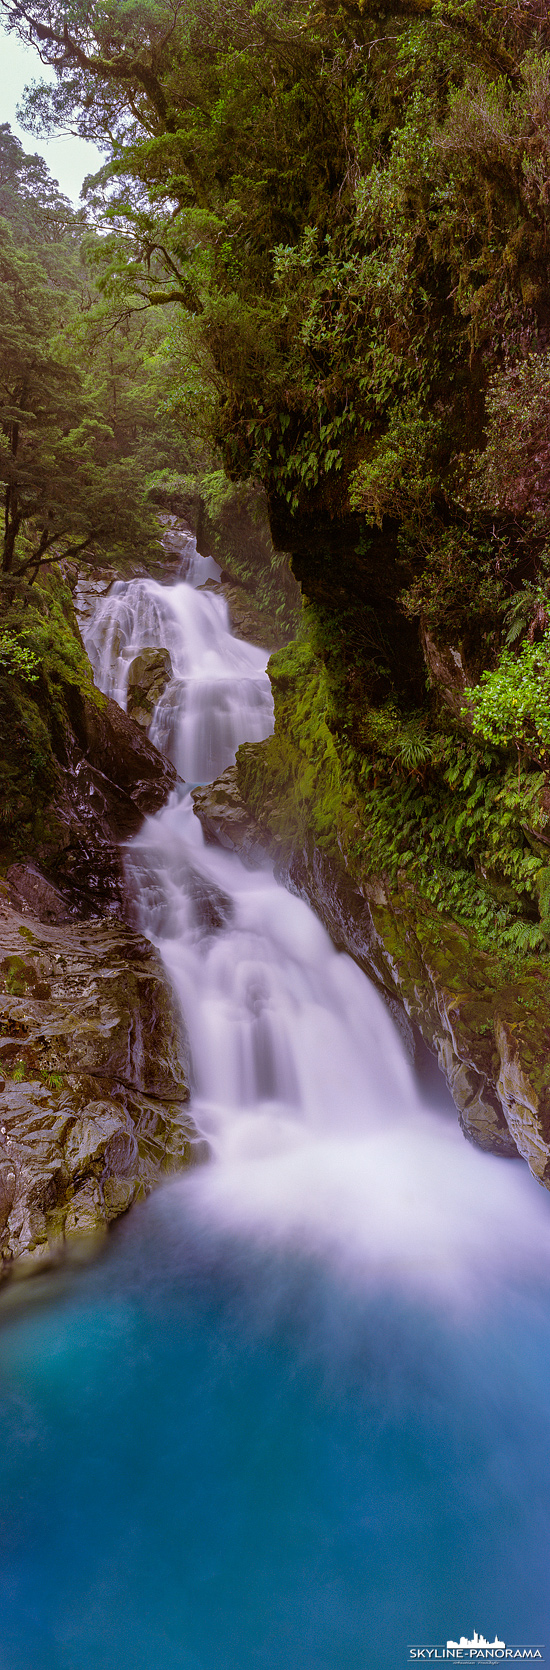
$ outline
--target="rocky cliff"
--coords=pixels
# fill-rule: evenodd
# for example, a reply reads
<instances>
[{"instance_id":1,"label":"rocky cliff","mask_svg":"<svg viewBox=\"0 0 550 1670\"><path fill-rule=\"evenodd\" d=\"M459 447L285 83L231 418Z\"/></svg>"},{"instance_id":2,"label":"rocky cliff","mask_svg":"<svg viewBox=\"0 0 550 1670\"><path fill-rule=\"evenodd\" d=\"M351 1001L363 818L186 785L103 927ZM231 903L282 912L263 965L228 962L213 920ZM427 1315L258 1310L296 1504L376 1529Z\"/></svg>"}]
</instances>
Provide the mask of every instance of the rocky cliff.
<instances>
[{"instance_id":1,"label":"rocky cliff","mask_svg":"<svg viewBox=\"0 0 550 1670\"><path fill-rule=\"evenodd\" d=\"M47 618L51 637L35 681L4 677L0 691L5 786L0 879L0 1266L3 1273L27 1274L104 1234L106 1226L166 1175L206 1156L189 1113L189 1060L185 1029L159 958L150 943L129 926L120 842L137 831L145 813L153 813L166 801L177 776L132 718L95 690L63 577L54 574L37 594L21 598L25 618Z\"/></svg>"},{"instance_id":2,"label":"rocky cliff","mask_svg":"<svg viewBox=\"0 0 550 1670\"><path fill-rule=\"evenodd\" d=\"M159 959L149 942L118 921L69 921L45 924L23 905L16 910L5 885L0 892L0 1254L3 1269L24 1273L51 1262L83 1237L96 1236L134 1200L144 1195L161 1177L201 1157L202 1150L186 1106L189 1098L189 1061L185 1032Z\"/></svg>"}]
</instances>

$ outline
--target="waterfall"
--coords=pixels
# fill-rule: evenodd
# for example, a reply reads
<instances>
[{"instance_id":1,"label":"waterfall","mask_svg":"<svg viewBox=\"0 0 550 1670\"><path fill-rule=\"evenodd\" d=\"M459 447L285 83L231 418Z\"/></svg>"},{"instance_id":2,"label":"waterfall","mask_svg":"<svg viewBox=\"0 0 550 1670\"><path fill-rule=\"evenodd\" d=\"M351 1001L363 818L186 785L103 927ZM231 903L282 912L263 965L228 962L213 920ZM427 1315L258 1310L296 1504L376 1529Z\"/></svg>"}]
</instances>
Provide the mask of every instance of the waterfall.
<instances>
[{"instance_id":1,"label":"waterfall","mask_svg":"<svg viewBox=\"0 0 550 1670\"><path fill-rule=\"evenodd\" d=\"M550 1217L548 1196L523 1165L483 1154L465 1142L451 1111L425 1106L388 1009L360 968L335 949L309 907L276 884L270 868L246 869L232 852L206 844L184 783L124 851L137 922L158 946L187 1020L193 1052L193 1111L212 1155L165 1184L114 1226L100 1258L37 1276L24 1304L17 1284L6 1290L0 1342L0 1486L5 1532L0 1574L1 1664L13 1670L281 1670L396 1670L417 1657L442 1658L446 1642L479 1632L506 1641L506 1657L549 1638L547 1551L550 1538ZM268 734L273 719L264 653L232 638L215 575L182 539L185 572L170 586L142 578L105 587L84 627L99 682L125 702L129 668L139 650L169 651L173 677L162 693L150 725L192 779L228 763L238 739Z\"/></svg>"},{"instance_id":2,"label":"waterfall","mask_svg":"<svg viewBox=\"0 0 550 1670\"><path fill-rule=\"evenodd\" d=\"M336 951L309 907L278 886L268 865L251 872L233 853L206 844L191 805L188 785L209 782L233 760L238 743L266 738L272 727L272 701L264 651L232 636L225 599L215 588L217 569L187 543L184 574L169 587L144 577L112 585L84 632L98 685L125 706L131 662L144 647L164 647L170 654L173 675L155 708L149 735L172 759L183 781L167 808L146 821L126 852L127 877L139 926L158 947L183 1009L191 1041L195 1118L208 1140L213 1162L171 1188L184 1193L187 1207L259 1242L294 1242L337 1261L362 1282L398 1282L459 1303L477 1300L503 1272L535 1271L550 1252L549 1202L525 1168L473 1151L448 1113L424 1106L400 1037L381 996L349 957Z\"/></svg>"}]
</instances>

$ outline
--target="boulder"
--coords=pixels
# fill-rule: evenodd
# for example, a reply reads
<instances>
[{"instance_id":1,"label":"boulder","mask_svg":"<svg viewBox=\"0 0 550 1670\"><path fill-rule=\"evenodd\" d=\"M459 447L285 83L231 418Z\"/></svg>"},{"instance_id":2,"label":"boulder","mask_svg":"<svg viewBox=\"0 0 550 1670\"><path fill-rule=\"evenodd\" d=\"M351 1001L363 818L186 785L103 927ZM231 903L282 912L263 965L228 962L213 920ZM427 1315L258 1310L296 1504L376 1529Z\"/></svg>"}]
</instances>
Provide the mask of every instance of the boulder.
<instances>
[{"instance_id":1,"label":"boulder","mask_svg":"<svg viewBox=\"0 0 550 1670\"><path fill-rule=\"evenodd\" d=\"M236 766L230 766L211 784L191 790L194 812L201 822L207 841L217 843L228 849L238 852L242 862L249 868L261 867L267 860L270 843L269 837L262 833L252 818L241 795Z\"/></svg>"},{"instance_id":2,"label":"boulder","mask_svg":"<svg viewBox=\"0 0 550 1670\"><path fill-rule=\"evenodd\" d=\"M171 660L168 650L164 648L145 647L134 659L130 665L128 681L127 706L128 715L141 727L147 730L152 720L154 709L173 675Z\"/></svg>"}]
</instances>

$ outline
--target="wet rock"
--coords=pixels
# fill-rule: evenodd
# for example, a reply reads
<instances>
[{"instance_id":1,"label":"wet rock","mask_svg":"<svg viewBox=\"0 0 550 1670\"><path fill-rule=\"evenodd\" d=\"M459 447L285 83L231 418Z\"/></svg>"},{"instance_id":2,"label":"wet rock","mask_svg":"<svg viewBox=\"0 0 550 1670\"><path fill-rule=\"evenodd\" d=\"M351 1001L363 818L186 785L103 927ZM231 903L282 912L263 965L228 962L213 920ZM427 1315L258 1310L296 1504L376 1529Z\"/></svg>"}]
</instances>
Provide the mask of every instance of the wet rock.
<instances>
[{"instance_id":1,"label":"wet rock","mask_svg":"<svg viewBox=\"0 0 550 1670\"><path fill-rule=\"evenodd\" d=\"M106 1220L101 1190L98 1184L88 1181L77 1190L69 1206L64 1223L64 1233L66 1241L74 1239L91 1238L104 1233L106 1228Z\"/></svg>"},{"instance_id":2,"label":"wet rock","mask_svg":"<svg viewBox=\"0 0 550 1670\"><path fill-rule=\"evenodd\" d=\"M462 647L439 644L424 626L421 630L421 642L425 660L433 683L446 706L462 724L469 724L467 714L464 710L467 689L475 680L465 663Z\"/></svg>"},{"instance_id":3,"label":"wet rock","mask_svg":"<svg viewBox=\"0 0 550 1670\"><path fill-rule=\"evenodd\" d=\"M184 495L187 502L186 518L170 513L160 514L158 518L163 528L162 543L165 554L165 564L155 564L155 578L161 577L169 582L173 582L180 577L184 578L196 550L196 524L198 508L198 499L196 495Z\"/></svg>"},{"instance_id":4,"label":"wet rock","mask_svg":"<svg viewBox=\"0 0 550 1670\"><path fill-rule=\"evenodd\" d=\"M166 1175L196 1161L196 1146L201 1140L188 1111L189 1060L184 1026L158 955L148 941L118 921L45 924L27 911L16 911L2 895L0 901L0 1260L3 1270L21 1274L42 1268L84 1237L92 1237Z\"/></svg>"},{"instance_id":5,"label":"wet rock","mask_svg":"<svg viewBox=\"0 0 550 1670\"><path fill-rule=\"evenodd\" d=\"M189 1164L195 1166L199 1166L207 1163L211 1157L211 1150L210 1145L206 1139L202 1138L198 1138L191 1141L189 1145Z\"/></svg>"},{"instance_id":6,"label":"wet rock","mask_svg":"<svg viewBox=\"0 0 550 1670\"><path fill-rule=\"evenodd\" d=\"M37 917L44 922L57 923L66 922L70 915L67 903L59 889L45 878L33 862L17 863L10 866L7 872L7 880L13 893L28 905Z\"/></svg>"},{"instance_id":7,"label":"wet rock","mask_svg":"<svg viewBox=\"0 0 550 1670\"><path fill-rule=\"evenodd\" d=\"M127 1130L120 1116L115 1115L108 1103L89 1103L85 1116L74 1121L69 1130L64 1143L64 1155L67 1168L74 1179L93 1174L101 1178L106 1173L123 1177L130 1171L137 1157L137 1141L134 1133Z\"/></svg>"},{"instance_id":8,"label":"wet rock","mask_svg":"<svg viewBox=\"0 0 550 1670\"><path fill-rule=\"evenodd\" d=\"M212 784L192 790L193 809L201 823L207 840L217 843L230 850L237 851L241 859L249 868L259 868L266 862L269 848L269 838L263 835L247 810L239 788L236 766L231 766Z\"/></svg>"},{"instance_id":9,"label":"wet rock","mask_svg":"<svg viewBox=\"0 0 550 1670\"><path fill-rule=\"evenodd\" d=\"M4 1157L0 1162L0 1233L4 1231L12 1208L15 1195L16 1183L16 1174L14 1165L12 1161Z\"/></svg>"},{"instance_id":10,"label":"wet rock","mask_svg":"<svg viewBox=\"0 0 550 1670\"><path fill-rule=\"evenodd\" d=\"M87 574L80 573L78 569L67 572L67 566L63 565L68 580L73 592L74 602L79 621L85 625L93 616L98 604L108 593L114 581L118 577L114 570L107 568L98 568L94 571Z\"/></svg>"},{"instance_id":11,"label":"wet rock","mask_svg":"<svg viewBox=\"0 0 550 1670\"><path fill-rule=\"evenodd\" d=\"M233 901L215 882L202 875L187 860L180 855L172 861L170 875L174 888L187 896L188 908L188 925L204 934L211 934L224 929L231 922L234 912ZM155 922L155 932L161 935L169 932L173 924L172 903L158 875L154 858L151 864L146 848L140 845L126 853L125 872L129 893L137 896L145 890Z\"/></svg>"},{"instance_id":12,"label":"wet rock","mask_svg":"<svg viewBox=\"0 0 550 1670\"><path fill-rule=\"evenodd\" d=\"M110 912L125 915L123 867L119 843L137 832L145 815L157 811L165 803L178 778L173 766L153 747L139 726L113 702L99 696L97 702L74 687L65 695L72 725L62 738L59 785L50 814L51 838L45 840L31 862L11 864L7 878L15 905L24 902L42 922L62 922L70 917Z\"/></svg>"},{"instance_id":13,"label":"wet rock","mask_svg":"<svg viewBox=\"0 0 550 1670\"><path fill-rule=\"evenodd\" d=\"M152 720L154 709L173 675L171 659L167 648L145 648L132 661L129 669L127 703L128 714L140 727L147 730Z\"/></svg>"},{"instance_id":14,"label":"wet rock","mask_svg":"<svg viewBox=\"0 0 550 1670\"><path fill-rule=\"evenodd\" d=\"M206 934L222 931L228 926L234 916L234 904L230 897L214 883L209 881L190 867L188 881L189 896L191 900L194 925Z\"/></svg>"},{"instance_id":15,"label":"wet rock","mask_svg":"<svg viewBox=\"0 0 550 1670\"><path fill-rule=\"evenodd\" d=\"M498 1092L519 1152L527 1162L532 1172L545 1187L550 1187L550 1075L549 1071L550 1027L546 1033L544 1054L540 1056L533 1049L533 1038L529 1039L524 1016L524 1027L520 1030L516 1018L508 1015L505 1019L497 1014L495 1021L495 1034L499 1057Z\"/></svg>"},{"instance_id":16,"label":"wet rock","mask_svg":"<svg viewBox=\"0 0 550 1670\"><path fill-rule=\"evenodd\" d=\"M231 630L239 638L272 651L280 647L287 635L256 605L253 596L248 588L235 582L222 568L220 581L207 580L202 590L211 590L225 597L228 606Z\"/></svg>"},{"instance_id":17,"label":"wet rock","mask_svg":"<svg viewBox=\"0 0 550 1670\"><path fill-rule=\"evenodd\" d=\"M72 704L72 716L77 737L89 765L101 774L105 782L111 784L117 793L124 791L141 814L156 812L164 804L176 781L175 769L143 734L142 730L115 702L103 697L100 704L78 693Z\"/></svg>"}]
</instances>

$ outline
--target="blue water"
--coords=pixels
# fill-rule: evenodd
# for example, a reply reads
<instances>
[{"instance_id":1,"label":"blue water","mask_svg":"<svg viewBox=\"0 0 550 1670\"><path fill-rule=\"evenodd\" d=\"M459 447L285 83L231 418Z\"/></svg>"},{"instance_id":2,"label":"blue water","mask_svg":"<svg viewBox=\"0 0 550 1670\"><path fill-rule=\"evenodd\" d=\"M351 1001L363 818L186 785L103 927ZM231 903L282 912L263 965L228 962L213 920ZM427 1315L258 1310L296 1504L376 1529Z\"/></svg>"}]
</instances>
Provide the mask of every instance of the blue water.
<instances>
[{"instance_id":1,"label":"blue water","mask_svg":"<svg viewBox=\"0 0 550 1670\"><path fill-rule=\"evenodd\" d=\"M459 1311L380 1282L369 1287L312 1250L278 1247L217 1228L200 1213L191 1180L167 1187L118 1226L94 1266L41 1279L38 1286L3 1296L0 1365L2 1548L0 1580L1 1670L336 1670L395 1670L407 1662L409 1643L437 1643L473 1630L525 1643L550 1641L550 1286L503 1280L497 1296Z\"/></svg>"}]
</instances>

